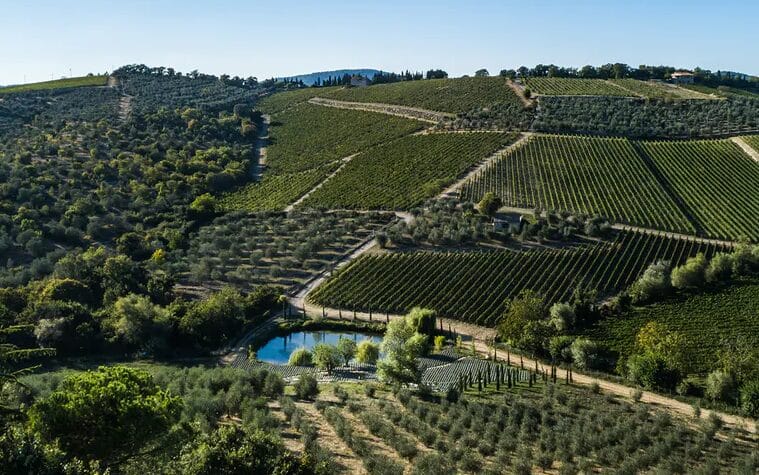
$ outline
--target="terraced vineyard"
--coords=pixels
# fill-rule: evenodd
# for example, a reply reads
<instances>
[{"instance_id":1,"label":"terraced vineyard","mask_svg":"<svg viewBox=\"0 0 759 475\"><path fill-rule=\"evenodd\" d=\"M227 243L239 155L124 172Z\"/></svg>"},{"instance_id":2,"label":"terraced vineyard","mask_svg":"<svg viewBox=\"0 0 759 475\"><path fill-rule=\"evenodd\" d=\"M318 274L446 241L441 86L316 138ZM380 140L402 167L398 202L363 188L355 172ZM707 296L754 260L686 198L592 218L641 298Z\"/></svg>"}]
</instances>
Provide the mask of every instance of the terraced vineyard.
<instances>
[{"instance_id":1,"label":"terraced vineyard","mask_svg":"<svg viewBox=\"0 0 759 475\"><path fill-rule=\"evenodd\" d=\"M260 182L250 183L232 192L222 196L219 203L221 209L226 211L241 210L252 212L281 210L315 187L337 168L339 164L326 164L326 165L312 169L299 172L283 174L266 174Z\"/></svg>"},{"instance_id":2,"label":"terraced vineyard","mask_svg":"<svg viewBox=\"0 0 759 475\"><path fill-rule=\"evenodd\" d=\"M646 166L628 139L554 136L535 136L522 146L490 165L483 173L479 174L462 189L462 198L477 203L486 192L492 192L501 197L505 204L517 207L551 209L602 215L612 220L651 228L689 233L695 230Z\"/></svg>"},{"instance_id":3,"label":"terraced vineyard","mask_svg":"<svg viewBox=\"0 0 759 475\"><path fill-rule=\"evenodd\" d=\"M221 197L222 208L228 210L266 211L281 210L312 189L338 167L341 159L421 129L425 125L417 121L376 113L337 109L296 102L302 98L294 94L290 99L296 103L282 112L272 116L269 132L271 144L267 147L266 166L261 182L250 184Z\"/></svg>"},{"instance_id":4,"label":"terraced vineyard","mask_svg":"<svg viewBox=\"0 0 759 475\"><path fill-rule=\"evenodd\" d=\"M641 147L651 158L709 236L727 239L737 239L744 236L754 241L759 240L759 171L759 165L742 151L739 146L728 140L714 140L710 141L688 141L642 142Z\"/></svg>"},{"instance_id":5,"label":"terraced vineyard","mask_svg":"<svg viewBox=\"0 0 759 475\"><path fill-rule=\"evenodd\" d=\"M641 96L652 99L712 99L712 98L700 92L662 83L632 79L615 79L609 80L614 84L619 86Z\"/></svg>"},{"instance_id":6,"label":"terraced vineyard","mask_svg":"<svg viewBox=\"0 0 759 475\"><path fill-rule=\"evenodd\" d=\"M565 78L542 78L537 77L526 79L526 83L533 93L544 95L574 95L597 96L634 96L634 94L605 80L599 79Z\"/></svg>"},{"instance_id":7,"label":"terraced vineyard","mask_svg":"<svg viewBox=\"0 0 759 475\"><path fill-rule=\"evenodd\" d=\"M696 295L679 297L669 301L639 308L626 318L622 319L614 318L603 320L594 328L587 331L588 336L606 344L623 355L627 355L633 350L636 334L642 326L651 321L655 321L665 324L669 329L684 334L687 354L692 355L693 372L707 372L713 369L716 362L714 356L722 345L721 338L729 338L734 339L740 336L749 339L749 344L759 345L759 321L756 317L759 313L759 283L754 281L741 283Z\"/></svg>"},{"instance_id":8,"label":"terraced vineyard","mask_svg":"<svg viewBox=\"0 0 759 475\"><path fill-rule=\"evenodd\" d=\"M508 86L505 78L500 77L478 78L468 78L407 81L389 84L382 84L364 88L355 88L341 89L321 96L340 100L358 102L370 102L401 105L452 113L464 112L498 103L521 103L516 95Z\"/></svg>"},{"instance_id":9,"label":"terraced vineyard","mask_svg":"<svg viewBox=\"0 0 759 475\"><path fill-rule=\"evenodd\" d=\"M362 153L349 162L339 173L305 200L303 207L326 208L373 209L407 209L422 203L425 199L435 196L473 165L514 141L515 134L479 133L453 134L446 133L409 136Z\"/></svg>"},{"instance_id":10,"label":"terraced vineyard","mask_svg":"<svg viewBox=\"0 0 759 475\"><path fill-rule=\"evenodd\" d=\"M648 265L661 259L670 261L674 266L701 251L709 256L720 249L712 245L648 234L620 233L614 242L594 244L565 249L544 249L519 252L506 250L502 251L446 253L440 252L391 253L361 257L315 290L308 298L315 304L329 307L381 312L404 313L416 305L437 310L441 315L488 326L496 325L504 310L506 301L513 298L525 289L534 290L544 297L546 304L567 300L574 289L580 286L596 290L600 296L625 287L634 281Z\"/></svg>"},{"instance_id":11,"label":"terraced vineyard","mask_svg":"<svg viewBox=\"0 0 759 475\"><path fill-rule=\"evenodd\" d=\"M310 104L300 104L272 117L269 131L272 143L267 148L266 172L275 174L299 172L331 163L371 147L424 128L424 124L417 121L377 113L329 108Z\"/></svg>"}]
</instances>

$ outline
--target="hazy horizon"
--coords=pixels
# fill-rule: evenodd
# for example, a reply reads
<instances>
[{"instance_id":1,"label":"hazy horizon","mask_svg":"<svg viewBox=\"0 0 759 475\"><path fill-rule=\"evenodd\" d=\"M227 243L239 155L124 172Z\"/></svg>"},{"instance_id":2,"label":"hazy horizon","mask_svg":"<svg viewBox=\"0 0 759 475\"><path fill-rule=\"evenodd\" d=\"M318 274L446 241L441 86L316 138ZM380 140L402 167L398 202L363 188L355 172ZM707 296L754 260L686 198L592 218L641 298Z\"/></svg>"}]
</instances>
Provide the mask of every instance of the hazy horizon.
<instances>
[{"instance_id":1,"label":"hazy horizon","mask_svg":"<svg viewBox=\"0 0 759 475\"><path fill-rule=\"evenodd\" d=\"M136 63L170 67L186 72L196 69L203 72L263 78L291 76L329 70L371 68L387 71L445 69L452 77L471 73L484 66L494 75L501 69L541 63L575 67L620 62L635 66L644 64L731 71L759 75L759 55L746 55L746 48L759 43L759 34L753 23L759 15L759 4L728 0L715 9L713 3L676 1L663 5L645 0L631 5L619 2L587 0L578 2L541 1L526 3L483 1L469 3L417 1L411 4L394 0L375 5L333 0L285 7L264 2L221 1L212 6L198 2L138 2L111 4L89 0L66 6L47 0L31 5L14 3L5 7L0 30L0 43L19 47L0 50L0 84L6 85L111 71L119 66Z\"/></svg>"}]
</instances>

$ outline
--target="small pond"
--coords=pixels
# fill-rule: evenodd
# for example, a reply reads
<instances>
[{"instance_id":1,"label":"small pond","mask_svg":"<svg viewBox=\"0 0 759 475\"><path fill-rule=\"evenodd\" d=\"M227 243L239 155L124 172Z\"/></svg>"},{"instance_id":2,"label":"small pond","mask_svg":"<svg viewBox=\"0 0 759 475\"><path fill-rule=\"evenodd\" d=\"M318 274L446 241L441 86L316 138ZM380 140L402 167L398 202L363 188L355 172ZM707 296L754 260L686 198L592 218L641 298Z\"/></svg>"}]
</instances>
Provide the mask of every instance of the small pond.
<instances>
[{"instance_id":1,"label":"small pond","mask_svg":"<svg viewBox=\"0 0 759 475\"><path fill-rule=\"evenodd\" d=\"M274 364L286 364L292 352L296 349L302 347L312 350L315 345L319 343L324 343L335 345L340 337L350 338L358 343L367 339L379 344L382 340L381 336L367 334L355 332L308 331L292 333L285 336L275 337L257 350L256 355L258 360Z\"/></svg>"}]
</instances>

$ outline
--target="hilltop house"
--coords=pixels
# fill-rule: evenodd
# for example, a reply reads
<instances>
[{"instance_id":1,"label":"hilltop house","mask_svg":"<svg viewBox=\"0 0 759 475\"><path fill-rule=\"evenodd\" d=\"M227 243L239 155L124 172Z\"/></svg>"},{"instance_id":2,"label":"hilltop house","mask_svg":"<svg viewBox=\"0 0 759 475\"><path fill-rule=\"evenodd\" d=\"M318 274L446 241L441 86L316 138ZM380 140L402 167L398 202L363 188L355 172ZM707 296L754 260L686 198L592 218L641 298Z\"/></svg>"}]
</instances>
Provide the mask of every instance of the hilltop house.
<instances>
[{"instance_id":1,"label":"hilltop house","mask_svg":"<svg viewBox=\"0 0 759 475\"><path fill-rule=\"evenodd\" d=\"M359 75L353 75L350 79L350 86L353 87L366 87L369 85L369 81L366 77Z\"/></svg>"},{"instance_id":2,"label":"hilltop house","mask_svg":"<svg viewBox=\"0 0 759 475\"><path fill-rule=\"evenodd\" d=\"M677 84L694 84L694 74L688 71L676 71L671 74L671 79L672 83Z\"/></svg>"}]
</instances>

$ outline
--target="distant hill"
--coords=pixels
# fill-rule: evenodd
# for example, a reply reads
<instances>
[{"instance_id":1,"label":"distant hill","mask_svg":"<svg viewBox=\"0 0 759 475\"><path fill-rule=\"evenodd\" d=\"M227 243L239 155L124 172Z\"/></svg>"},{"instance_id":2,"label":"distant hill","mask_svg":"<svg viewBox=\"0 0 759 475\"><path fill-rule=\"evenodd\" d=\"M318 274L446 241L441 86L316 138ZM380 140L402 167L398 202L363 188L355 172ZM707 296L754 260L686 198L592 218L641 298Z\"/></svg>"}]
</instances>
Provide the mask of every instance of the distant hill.
<instances>
[{"instance_id":1,"label":"distant hill","mask_svg":"<svg viewBox=\"0 0 759 475\"><path fill-rule=\"evenodd\" d=\"M276 79L282 80L286 79L291 80L302 80L304 84L310 86L320 79L323 81L330 77L340 77L346 74L353 75L361 75L369 78L370 79L374 77L374 75L381 72L380 70L372 69L340 69L342 70L325 71L287 77L280 77Z\"/></svg>"}]
</instances>

